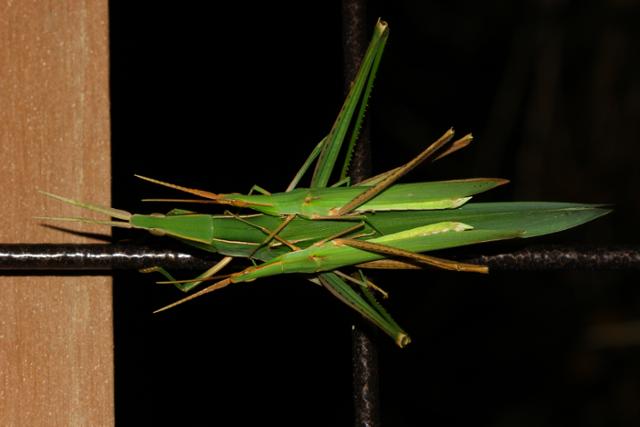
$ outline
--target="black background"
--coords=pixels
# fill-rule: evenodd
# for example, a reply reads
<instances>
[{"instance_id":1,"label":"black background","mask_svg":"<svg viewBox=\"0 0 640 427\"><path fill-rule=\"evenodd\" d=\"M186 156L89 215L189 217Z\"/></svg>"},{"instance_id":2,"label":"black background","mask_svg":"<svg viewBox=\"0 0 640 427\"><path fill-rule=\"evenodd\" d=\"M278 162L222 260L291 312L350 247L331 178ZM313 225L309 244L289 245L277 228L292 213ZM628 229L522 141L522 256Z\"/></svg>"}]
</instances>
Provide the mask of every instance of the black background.
<instances>
[{"instance_id":1,"label":"black background","mask_svg":"<svg viewBox=\"0 0 640 427\"><path fill-rule=\"evenodd\" d=\"M612 203L615 213L578 229L555 236L503 245L508 250L539 243L638 243L638 129L640 103L638 6L628 1L493 1L376 1L369 4L371 28L379 15L390 23L391 33L371 103L374 171L383 171L406 161L452 125L461 133L474 132L474 145L451 158L413 172L407 181L499 175L513 182L485 196L481 200L551 200ZM246 192L255 183L275 192L283 189L313 145L327 133L343 99L340 2L321 1L284 3L150 3L113 1L110 7L114 207L140 212L164 209L141 204L139 198L175 196L132 177L136 173L217 192ZM618 332L637 324L640 311L640 291L632 275L619 273L496 273L480 279L446 272L378 274L375 281L391 292L388 308L414 339L404 351L380 334L382 412L385 425L548 425L628 426L638 424L640 393L637 332L628 342L613 344L595 332L612 325ZM177 291L152 284L152 278L134 273L117 276L115 291L116 329L116 407L118 424L189 425L351 425L350 325L357 317L327 293L299 277L276 278L235 286L156 316L149 312L180 297Z\"/></svg>"}]
</instances>

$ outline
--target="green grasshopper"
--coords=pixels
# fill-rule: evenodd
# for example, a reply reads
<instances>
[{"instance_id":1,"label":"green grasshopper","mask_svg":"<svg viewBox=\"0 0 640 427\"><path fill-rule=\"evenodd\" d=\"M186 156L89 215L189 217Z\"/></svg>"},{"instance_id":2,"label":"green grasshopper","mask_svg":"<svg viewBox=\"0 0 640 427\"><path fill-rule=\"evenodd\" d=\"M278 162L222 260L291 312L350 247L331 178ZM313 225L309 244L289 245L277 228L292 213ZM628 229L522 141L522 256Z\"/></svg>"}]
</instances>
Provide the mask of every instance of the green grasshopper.
<instances>
[{"instance_id":1,"label":"green grasshopper","mask_svg":"<svg viewBox=\"0 0 640 427\"><path fill-rule=\"evenodd\" d=\"M342 208L365 193L377 190L376 186L362 186L331 188L305 188L295 189L289 192L269 194L216 194L194 189L187 188L149 178L138 176L145 180L208 198L214 203L252 209L258 212L274 216L287 215L295 215L310 219L334 219L346 216L348 212L341 212ZM390 187L381 194L353 208L351 212L357 215L369 212L444 209L457 208L469 201L473 195L492 189L507 182L507 180L487 178L399 184ZM205 202L205 200L195 201L191 202Z\"/></svg>"},{"instance_id":2,"label":"green grasshopper","mask_svg":"<svg viewBox=\"0 0 640 427\"><path fill-rule=\"evenodd\" d=\"M596 205L562 203L520 202L516 203L469 203L457 209L404 212L380 212L367 216L370 225L364 225L363 233L378 236L386 236L386 244L391 239L400 237L409 230L412 244L424 245L410 248L415 251L442 249L489 240L514 237L532 237L560 231L589 221L605 214L609 211ZM155 234L166 234L199 248L224 255L226 261L232 257L248 257L281 220L277 217L259 214L241 216L196 214L185 211L173 211L167 215L133 215L125 211L91 205L53 195L58 200L112 216L122 221L103 221L80 218L63 218L111 225L117 227L146 229ZM360 254L358 259L344 245L341 251L332 251L330 245L312 245L343 231L345 225L339 220L317 221L297 218L281 231L281 237L301 247L311 248L316 256L328 253L330 263L356 263L363 268L383 268L385 263L371 262L371 254ZM325 273L326 287L338 297L395 338L397 342L406 342L408 338L399 328L380 314L381 307L375 308L344 282L344 275ZM273 266L292 261L291 255L288 259L277 261L260 269L251 269L189 297L194 298L227 285L273 274ZM292 253L290 248L279 242L258 250L252 257L264 261L273 260L283 254ZM327 263L319 266L306 262L300 250L295 263L285 269L289 272L306 272L335 267ZM445 227L453 225L467 230L451 239ZM205 278L218 272L227 263L222 261L199 277ZM386 265L392 268L406 268L411 265L395 262ZM424 232L437 230L439 226L442 232L425 238ZM176 283L178 287L189 284L188 290L199 282L191 280L186 283Z\"/></svg>"},{"instance_id":3,"label":"green grasshopper","mask_svg":"<svg viewBox=\"0 0 640 427\"><path fill-rule=\"evenodd\" d=\"M142 215L81 202L45 193L63 202L108 215L118 221L104 221L81 218L48 218L98 223L119 227L146 229L155 234L164 234L196 247L223 255L222 260L194 279L177 281L160 267L149 269L163 274L181 290L187 291L212 278L234 258L248 258L254 265L225 276L213 284L157 311L161 311L232 284L287 273L309 274L309 280L322 286L384 331L402 348L411 340L376 300L370 289L377 289L358 268L352 276L338 270L352 265L361 268L414 268L418 265L428 265L451 270L486 273L487 267L446 260L422 254L429 251L509 238L529 237L559 231L591 220L609 211L596 205L557 203L467 203L472 196L505 183L504 179L486 178L407 184L398 184L397 180L426 160L437 160L466 146L471 140L470 134L452 143L453 131L449 131L407 164L353 186L327 186L343 143L351 131L346 157L338 182L345 184L349 160L364 115L364 111L388 35L388 25L378 20L372 39L350 91L328 136L316 147L300 169L285 192L272 194L256 187L262 194L218 194L142 177L148 181L198 196L197 200L163 199L169 201L218 204L253 210L252 214L211 215L176 209L165 215ZM296 188L315 160L315 167L309 188Z\"/></svg>"}]
</instances>

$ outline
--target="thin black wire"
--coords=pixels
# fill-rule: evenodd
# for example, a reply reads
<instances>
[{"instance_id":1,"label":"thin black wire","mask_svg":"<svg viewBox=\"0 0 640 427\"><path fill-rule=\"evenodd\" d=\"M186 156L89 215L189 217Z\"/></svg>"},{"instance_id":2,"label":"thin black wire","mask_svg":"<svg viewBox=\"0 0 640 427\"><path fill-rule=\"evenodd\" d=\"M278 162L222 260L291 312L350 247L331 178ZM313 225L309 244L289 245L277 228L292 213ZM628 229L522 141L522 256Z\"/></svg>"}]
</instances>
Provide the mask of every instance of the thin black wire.
<instances>
[{"instance_id":1,"label":"thin black wire","mask_svg":"<svg viewBox=\"0 0 640 427\"><path fill-rule=\"evenodd\" d=\"M207 269L216 260L201 254L194 254L180 248L151 246L144 243L124 243L120 244L0 244L0 271L104 271L140 269L155 266L162 266L168 269L187 270Z\"/></svg>"},{"instance_id":2,"label":"thin black wire","mask_svg":"<svg viewBox=\"0 0 640 427\"><path fill-rule=\"evenodd\" d=\"M192 252L183 248L164 246L155 246L145 243L134 243L112 244L0 244L0 271L7 275L13 272L78 271L108 272L114 270L132 270L156 266L162 266L168 269L179 270L200 270L208 268L216 261L216 255L196 250ZM515 250L481 254L468 253L449 257L465 262L486 265L493 271L560 271L571 270L594 271L623 271L640 270L640 246L534 246Z\"/></svg>"}]
</instances>

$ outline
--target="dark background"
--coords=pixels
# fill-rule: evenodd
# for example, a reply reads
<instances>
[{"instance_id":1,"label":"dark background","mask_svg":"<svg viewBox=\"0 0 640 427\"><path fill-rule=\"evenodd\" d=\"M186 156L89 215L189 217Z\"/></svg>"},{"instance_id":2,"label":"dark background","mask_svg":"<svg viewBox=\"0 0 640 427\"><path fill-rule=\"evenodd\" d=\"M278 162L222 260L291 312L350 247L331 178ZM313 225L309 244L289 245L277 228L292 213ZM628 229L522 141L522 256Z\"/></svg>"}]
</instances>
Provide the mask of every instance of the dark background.
<instances>
[{"instance_id":1,"label":"dark background","mask_svg":"<svg viewBox=\"0 0 640 427\"><path fill-rule=\"evenodd\" d=\"M450 126L476 136L473 146L448 159L414 171L407 181L489 176L510 178L511 184L480 198L484 200L547 200L611 203L616 212L596 222L559 235L500 246L507 250L543 243L637 244L640 176L637 165L640 110L639 10L637 1L468 1L374 1L369 3L371 28L379 15L390 23L391 33L370 106L372 121L374 171L383 171L407 161ZM132 178L135 173L218 192L247 191L255 183L275 192L283 189L309 151L328 131L343 99L340 2L279 3L216 2L214 7L198 3L112 2L111 33L114 207L140 212L165 209L141 204L139 198L176 195ZM387 308L414 339L404 351L380 334L382 414L384 425L585 426L636 426L640 420L640 292L633 274L604 272L558 273L497 273L481 278L441 272L379 274L375 281L392 293ZM232 287L156 316L149 312L180 297L178 291L152 284L153 278L134 273L117 276L115 291L116 327L116 410L119 425L244 425L273 422L283 425L352 425L350 327L356 316L327 293L300 277L274 278ZM129 232L115 235L119 240L133 237Z\"/></svg>"}]
</instances>

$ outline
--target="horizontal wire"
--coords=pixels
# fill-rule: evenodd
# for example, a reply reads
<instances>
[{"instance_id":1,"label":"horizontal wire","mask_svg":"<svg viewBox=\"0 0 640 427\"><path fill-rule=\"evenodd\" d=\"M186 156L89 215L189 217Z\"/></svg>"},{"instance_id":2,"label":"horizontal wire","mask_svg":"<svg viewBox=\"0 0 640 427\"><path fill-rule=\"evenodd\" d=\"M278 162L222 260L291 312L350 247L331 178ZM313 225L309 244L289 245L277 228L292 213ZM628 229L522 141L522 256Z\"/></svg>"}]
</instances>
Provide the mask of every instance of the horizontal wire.
<instances>
[{"instance_id":1,"label":"horizontal wire","mask_svg":"<svg viewBox=\"0 0 640 427\"><path fill-rule=\"evenodd\" d=\"M195 270L209 268L216 260L216 254L209 254L203 251L192 251L179 247L149 245L145 243L118 243L116 244L0 244L0 269L5 273L14 270L24 271L31 270L45 271L50 270L85 270L102 271L138 269L156 266L161 266L170 269ZM450 257L463 262L487 265L491 270L512 271L606 270L640 270L640 246L610 246L606 247L584 246L534 246L526 248L510 251L480 254L462 253Z\"/></svg>"},{"instance_id":2,"label":"horizontal wire","mask_svg":"<svg viewBox=\"0 0 640 427\"><path fill-rule=\"evenodd\" d=\"M188 270L205 269L215 262L215 255L208 257L206 252L197 256L187 251L171 247L155 246L138 243L119 243L115 244L0 244L0 270L4 271L13 270L25 271L30 270L44 271L49 270L56 271L61 270L104 271L140 269L155 266L162 266L168 269L181 269Z\"/></svg>"}]
</instances>

